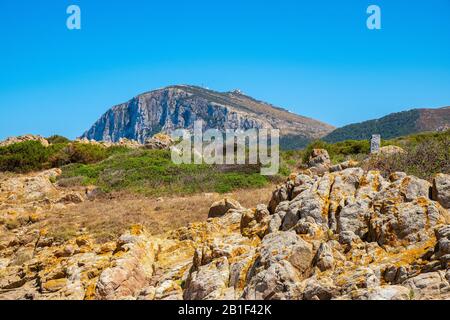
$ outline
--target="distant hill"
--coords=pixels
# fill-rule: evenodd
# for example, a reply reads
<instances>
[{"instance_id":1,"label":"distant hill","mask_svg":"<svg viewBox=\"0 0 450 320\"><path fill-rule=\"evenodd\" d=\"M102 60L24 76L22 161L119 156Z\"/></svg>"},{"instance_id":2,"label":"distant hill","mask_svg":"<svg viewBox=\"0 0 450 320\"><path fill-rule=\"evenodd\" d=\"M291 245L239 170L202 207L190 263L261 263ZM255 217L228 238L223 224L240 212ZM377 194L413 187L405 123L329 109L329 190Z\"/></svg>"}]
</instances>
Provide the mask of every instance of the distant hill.
<instances>
[{"instance_id":1,"label":"distant hill","mask_svg":"<svg viewBox=\"0 0 450 320\"><path fill-rule=\"evenodd\" d=\"M204 121L205 129L214 128L223 131L227 129L274 128L280 129L282 147L299 148L306 146L309 141L320 138L333 130L332 126L313 119L291 113L286 110L255 99L244 94L238 90L227 92L219 92L195 86L176 85L145 93L137 96L125 103L112 107L81 137L101 141L110 141L115 142L122 138L132 139L142 142L159 132L168 132L177 128L192 129L195 121L200 119Z\"/></svg>"},{"instance_id":2,"label":"distant hill","mask_svg":"<svg viewBox=\"0 0 450 320\"><path fill-rule=\"evenodd\" d=\"M369 139L374 134L381 134L383 139L389 139L415 133L430 131L442 131L450 128L450 107L435 109L415 109L397 113L393 113L379 119L371 120L359 123L352 124L339 128L322 138L322 140L332 143L347 140L362 140Z\"/></svg>"}]
</instances>

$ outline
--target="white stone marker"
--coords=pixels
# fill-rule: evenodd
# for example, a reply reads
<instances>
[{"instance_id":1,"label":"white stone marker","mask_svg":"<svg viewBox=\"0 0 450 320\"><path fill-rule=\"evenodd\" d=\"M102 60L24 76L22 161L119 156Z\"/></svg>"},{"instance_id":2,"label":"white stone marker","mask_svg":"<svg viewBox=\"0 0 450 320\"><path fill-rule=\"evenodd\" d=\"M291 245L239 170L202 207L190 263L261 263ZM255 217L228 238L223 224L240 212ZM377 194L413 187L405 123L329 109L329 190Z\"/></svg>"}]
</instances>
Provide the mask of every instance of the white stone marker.
<instances>
[{"instance_id":1,"label":"white stone marker","mask_svg":"<svg viewBox=\"0 0 450 320\"><path fill-rule=\"evenodd\" d=\"M375 135L372 135L371 144L371 152L372 154L377 153L379 152L381 144L381 135L377 134L373 134Z\"/></svg>"}]
</instances>

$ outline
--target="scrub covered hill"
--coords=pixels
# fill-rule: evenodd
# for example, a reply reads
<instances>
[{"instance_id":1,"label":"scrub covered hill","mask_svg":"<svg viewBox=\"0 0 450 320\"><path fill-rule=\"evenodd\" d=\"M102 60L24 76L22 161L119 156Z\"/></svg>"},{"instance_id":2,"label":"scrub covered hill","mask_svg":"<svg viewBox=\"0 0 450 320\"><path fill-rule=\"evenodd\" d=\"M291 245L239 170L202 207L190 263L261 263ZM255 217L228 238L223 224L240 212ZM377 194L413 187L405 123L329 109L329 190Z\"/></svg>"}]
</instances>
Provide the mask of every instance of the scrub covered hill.
<instances>
[{"instance_id":1,"label":"scrub covered hill","mask_svg":"<svg viewBox=\"0 0 450 320\"><path fill-rule=\"evenodd\" d=\"M443 131L450 128L450 107L435 109L416 109L390 114L382 118L349 125L336 129L321 139L331 143L348 140L367 140L374 134L381 134L383 139L390 139L421 132L432 131Z\"/></svg>"}]
</instances>

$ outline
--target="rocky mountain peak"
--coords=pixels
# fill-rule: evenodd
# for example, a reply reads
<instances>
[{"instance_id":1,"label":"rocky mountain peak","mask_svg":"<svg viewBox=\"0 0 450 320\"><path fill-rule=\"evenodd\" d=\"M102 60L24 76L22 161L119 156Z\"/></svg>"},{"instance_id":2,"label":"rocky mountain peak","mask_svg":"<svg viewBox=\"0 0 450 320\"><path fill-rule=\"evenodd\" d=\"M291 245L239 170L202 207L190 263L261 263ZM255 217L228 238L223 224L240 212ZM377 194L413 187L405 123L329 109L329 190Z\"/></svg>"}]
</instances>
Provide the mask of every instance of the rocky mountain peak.
<instances>
[{"instance_id":1,"label":"rocky mountain peak","mask_svg":"<svg viewBox=\"0 0 450 320\"><path fill-rule=\"evenodd\" d=\"M183 85L174 85L141 94L122 104L117 105L108 110L90 129L83 134L82 138L93 139L99 141L109 141L116 142L122 138L126 138L143 142L155 134L181 128L191 130L196 120L203 120L206 129L214 128L224 131L228 129L236 130L238 129L245 130L253 128L275 128L280 129L282 137L298 137L303 144L313 139L319 138L332 131L333 127L319 121L290 113L286 110L255 99L245 95L239 89L229 92L219 92L197 86Z\"/></svg>"}]
</instances>

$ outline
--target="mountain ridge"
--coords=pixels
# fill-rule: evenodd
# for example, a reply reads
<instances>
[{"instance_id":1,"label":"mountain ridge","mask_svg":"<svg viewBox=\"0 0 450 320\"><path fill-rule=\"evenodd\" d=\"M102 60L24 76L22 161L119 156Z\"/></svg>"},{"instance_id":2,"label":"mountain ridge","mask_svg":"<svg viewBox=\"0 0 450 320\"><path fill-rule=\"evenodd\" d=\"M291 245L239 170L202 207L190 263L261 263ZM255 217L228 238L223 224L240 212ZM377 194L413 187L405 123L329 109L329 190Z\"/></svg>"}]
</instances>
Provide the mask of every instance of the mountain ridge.
<instances>
[{"instance_id":1,"label":"mountain ridge","mask_svg":"<svg viewBox=\"0 0 450 320\"><path fill-rule=\"evenodd\" d=\"M101 141L117 141L121 138L127 138L143 142L154 134L160 132L166 132L181 128L191 130L195 121L200 119L204 121L204 129L215 128L223 131L227 129L238 129L245 130L253 128L273 128L280 129L281 138L298 138L299 145L303 145L312 140L320 138L333 130L333 126L314 119L292 113L287 110L259 100L244 94L239 90L220 92L196 86L182 85L174 85L142 93L124 103L114 106L104 113L81 137Z\"/></svg>"},{"instance_id":2,"label":"mountain ridge","mask_svg":"<svg viewBox=\"0 0 450 320\"><path fill-rule=\"evenodd\" d=\"M377 119L367 120L362 122L350 124L336 129L321 139L327 142L332 143L348 140L363 140L370 139L372 134L381 134L383 139L391 139L406 135L430 131L442 131L450 128L450 106L437 108L418 108L389 114Z\"/></svg>"}]
</instances>

